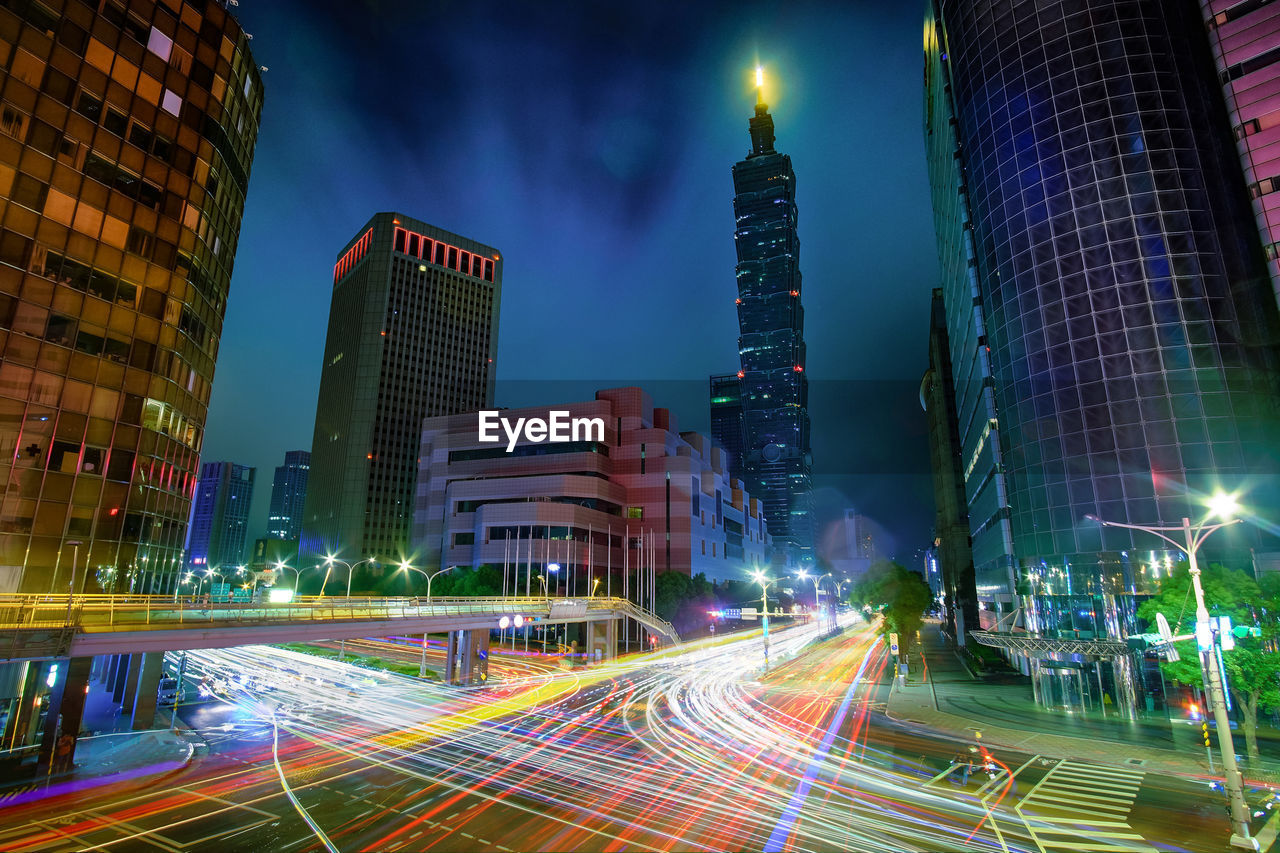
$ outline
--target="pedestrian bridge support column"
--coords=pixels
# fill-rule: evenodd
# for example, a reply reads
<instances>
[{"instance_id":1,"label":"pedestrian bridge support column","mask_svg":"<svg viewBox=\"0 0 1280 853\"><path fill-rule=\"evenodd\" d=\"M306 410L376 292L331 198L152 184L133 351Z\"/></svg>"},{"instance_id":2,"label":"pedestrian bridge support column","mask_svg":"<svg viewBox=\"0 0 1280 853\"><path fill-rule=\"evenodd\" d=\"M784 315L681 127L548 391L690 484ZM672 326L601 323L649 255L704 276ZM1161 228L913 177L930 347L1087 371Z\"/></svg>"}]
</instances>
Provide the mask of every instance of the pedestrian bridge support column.
<instances>
[{"instance_id":1,"label":"pedestrian bridge support column","mask_svg":"<svg viewBox=\"0 0 1280 853\"><path fill-rule=\"evenodd\" d=\"M587 635L586 646L589 660L615 660L617 654L617 645L618 621L613 619L587 622Z\"/></svg>"},{"instance_id":2,"label":"pedestrian bridge support column","mask_svg":"<svg viewBox=\"0 0 1280 853\"><path fill-rule=\"evenodd\" d=\"M132 655L130 665L131 671L136 665L140 666L136 681L137 686L132 703L132 721L131 728L135 731L147 730L153 727L156 715L157 693L163 669L164 652L148 652L142 655Z\"/></svg>"},{"instance_id":3,"label":"pedestrian bridge support column","mask_svg":"<svg viewBox=\"0 0 1280 853\"><path fill-rule=\"evenodd\" d=\"M469 685L486 683L488 678L488 657L490 641L490 633L488 629L474 629L449 631L446 650L445 682L452 685Z\"/></svg>"},{"instance_id":4,"label":"pedestrian bridge support column","mask_svg":"<svg viewBox=\"0 0 1280 853\"><path fill-rule=\"evenodd\" d=\"M94 659L90 657L75 657L61 661L51 697L38 759L38 773L63 772L72 769L76 742L79 732Z\"/></svg>"}]
</instances>

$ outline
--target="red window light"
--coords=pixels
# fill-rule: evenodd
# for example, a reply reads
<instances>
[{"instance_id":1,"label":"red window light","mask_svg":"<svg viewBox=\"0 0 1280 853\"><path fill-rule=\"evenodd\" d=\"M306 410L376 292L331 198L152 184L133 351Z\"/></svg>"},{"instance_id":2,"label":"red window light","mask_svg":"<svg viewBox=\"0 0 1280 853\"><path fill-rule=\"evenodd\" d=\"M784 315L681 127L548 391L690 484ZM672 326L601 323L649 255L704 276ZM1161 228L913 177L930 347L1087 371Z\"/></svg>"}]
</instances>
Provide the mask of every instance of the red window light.
<instances>
[{"instance_id":1,"label":"red window light","mask_svg":"<svg viewBox=\"0 0 1280 853\"><path fill-rule=\"evenodd\" d=\"M803 372L803 367L799 365L795 365L797 366L794 366L794 371L797 372Z\"/></svg>"},{"instance_id":2,"label":"red window light","mask_svg":"<svg viewBox=\"0 0 1280 853\"><path fill-rule=\"evenodd\" d=\"M736 298L735 300L735 304L741 304L742 302L741 298Z\"/></svg>"},{"instance_id":3,"label":"red window light","mask_svg":"<svg viewBox=\"0 0 1280 853\"><path fill-rule=\"evenodd\" d=\"M738 371L737 374L737 378L742 379L745 375L744 371Z\"/></svg>"},{"instance_id":4,"label":"red window light","mask_svg":"<svg viewBox=\"0 0 1280 853\"><path fill-rule=\"evenodd\" d=\"M797 290L793 290L790 292L793 297L797 297L799 295L799 291Z\"/></svg>"}]
</instances>

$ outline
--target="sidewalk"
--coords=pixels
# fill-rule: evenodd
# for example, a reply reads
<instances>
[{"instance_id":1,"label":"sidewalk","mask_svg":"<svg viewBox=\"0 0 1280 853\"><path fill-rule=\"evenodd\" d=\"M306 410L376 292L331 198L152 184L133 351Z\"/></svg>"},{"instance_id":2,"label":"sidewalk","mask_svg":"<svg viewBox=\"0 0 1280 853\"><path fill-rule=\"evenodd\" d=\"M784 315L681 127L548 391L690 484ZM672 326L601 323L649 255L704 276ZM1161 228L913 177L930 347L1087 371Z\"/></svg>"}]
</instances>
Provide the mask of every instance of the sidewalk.
<instances>
[{"instance_id":1,"label":"sidewalk","mask_svg":"<svg viewBox=\"0 0 1280 853\"><path fill-rule=\"evenodd\" d=\"M1189 726L1184 733L1163 717L1129 720L1123 718L1074 715L1048 711L1035 704L1027 677L995 674L977 680L947 643L937 623L926 623L921 632L924 667L916 666L905 686L895 680L886 709L887 716L897 721L916 724L964 738L1049 757L1079 759L1101 764L1201 775L1209 772L1208 760ZM1256 778L1258 768L1242 768L1246 779ZM1274 762L1264 761L1263 772L1275 773Z\"/></svg>"},{"instance_id":2,"label":"sidewalk","mask_svg":"<svg viewBox=\"0 0 1280 853\"><path fill-rule=\"evenodd\" d=\"M129 783L163 775L186 767L193 757L199 737L186 730L153 729L144 731L80 737L77 741L73 769L44 776L27 775L0 787L0 810L15 805L98 787Z\"/></svg>"}]
</instances>

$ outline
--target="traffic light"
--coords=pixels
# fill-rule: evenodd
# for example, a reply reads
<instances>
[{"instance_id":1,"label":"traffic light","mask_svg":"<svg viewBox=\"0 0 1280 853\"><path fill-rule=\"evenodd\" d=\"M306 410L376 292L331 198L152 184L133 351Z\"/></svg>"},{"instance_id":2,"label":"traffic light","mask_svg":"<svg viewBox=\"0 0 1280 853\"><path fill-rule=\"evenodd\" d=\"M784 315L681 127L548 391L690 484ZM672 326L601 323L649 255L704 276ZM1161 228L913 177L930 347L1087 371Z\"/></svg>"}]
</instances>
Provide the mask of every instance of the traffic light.
<instances>
[{"instance_id":1,"label":"traffic light","mask_svg":"<svg viewBox=\"0 0 1280 853\"><path fill-rule=\"evenodd\" d=\"M1232 626L1230 616L1219 616L1217 617L1211 617L1211 622L1217 622L1215 627L1219 637L1219 641L1222 651L1228 651L1234 649L1235 645L1235 637L1232 630Z\"/></svg>"},{"instance_id":2,"label":"traffic light","mask_svg":"<svg viewBox=\"0 0 1280 853\"><path fill-rule=\"evenodd\" d=\"M1204 746L1209 749L1211 746L1208 721L1204 721L1202 724L1202 731Z\"/></svg>"}]
</instances>

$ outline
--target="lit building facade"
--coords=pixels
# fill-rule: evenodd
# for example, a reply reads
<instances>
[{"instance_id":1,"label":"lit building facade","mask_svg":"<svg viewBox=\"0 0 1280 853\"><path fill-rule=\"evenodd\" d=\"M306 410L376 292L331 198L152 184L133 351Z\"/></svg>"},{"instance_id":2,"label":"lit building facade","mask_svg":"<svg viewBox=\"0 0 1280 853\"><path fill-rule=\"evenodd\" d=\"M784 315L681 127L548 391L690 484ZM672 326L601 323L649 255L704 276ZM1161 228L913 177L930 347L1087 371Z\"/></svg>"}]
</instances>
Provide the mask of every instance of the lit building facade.
<instances>
[{"instance_id":1,"label":"lit building facade","mask_svg":"<svg viewBox=\"0 0 1280 853\"><path fill-rule=\"evenodd\" d=\"M1238 0L1199 0L1219 79L1224 91L1229 120L1238 150L1274 292L1280 302L1280 9L1273 4Z\"/></svg>"},{"instance_id":2,"label":"lit building facade","mask_svg":"<svg viewBox=\"0 0 1280 853\"><path fill-rule=\"evenodd\" d=\"M351 563L367 558L397 564L409 551L422 419L492 407L503 264L496 249L404 215L390 212L376 214L337 255L300 545L300 568L312 567L331 554Z\"/></svg>"},{"instance_id":3,"label":"lit building facade","mask_svg":"<svg viewBox=\"0 0 1280 853\"><path fill-rule=\"evenodd\" d=\"M58 3L60 13L34 1L0 7L0 43L6 71L0 77L0 510L0 591L61 592L90 592L127 588L151 593L173 590L181 565L210 392L264 94L246 35L218 2L190 6L174 0L99 3Z\"/></svg>"},{"instance_id":4,"label":"lit building facade","mask_svg":"<svg viewBox=\"0 0 1280 853\"><path fill-rule=\"evenodd\" d=\"M932 0L926 16L926 128L968 511L983 626L990 627L1016 609L1028 630L1116 638L1133 630L1136 605L1180 555L1144 532L1100 527L1085 516L1133 524L1174 524L1204 515L1201 499L1219 489L1247 491L1245 500L1273 507L1276 490L1276 310L1197 7L1186 2L1053 2L1010 7L981 0ZM1099 686L1121 707L1132 707L1136 691L1129 658L1086 662L1052 655L1020 663L1038 675L1097 665ZM1242 525L1210 544L1211 558L1247 565L1249 548L1267 544L1258 526ZM1077 707L1101 703L1090 685L1071 695L1073 679L1035 679L1044 704Z\"/></svg>"},{"instance_id":5,"label":"lit building facade","mask_svg":"<svg viewBox=\"0 0 1280 853\"><path fill-rule=\"evenodd\" d=\"M710 376L710 425L711 437L728 453L728 467L732 478L745 481L742 466L745 442L744 422L742 402L742 381L736 373Z\"/></svg>"},{"instance_id":6,"label":"lit building facade","mask_svg":"<svg viewBox=\"0 0 1280 853\"><path fill-rule=\"evenodd\" d=\"M523 437L510 453L505 444L480 443L476 413L428 419L423 426L414 535L414 563L421 566L506 566L518 593L541 592L534 577L556 562L565 572L557 578L561 591L586 596L599 578L598 594L625 595L650 607L654 572L704 573L709 580L746 580L752 568L767 565L770 537L760 503L728 475L725 452L701 434L678 431L674 414L654 406L650 396L637 387L597 391L594 400L547 407L501 410L505 418L548 418L548 411L566 411L569 418L600 418L604 431L564 443L534 443Z\"/></svg>"},{"instance_id":7,"label":"lit building facade","mask_svg":"<svg viewBox=\"0 0 1280 853\"><path fill-rule=\"evenodd\" d=\"M788 565L798 565L812 558L814 537L811 448L805 349L797 225L796 178L789 155L776 152L773 119L761 97L749 122L752 147L746 158L733 166L737 295L743 440L741 468L745 484L760 495L780 556Z\"/></svg>"},{"instance_id":8,"label":"lit building facade","mask_svg":"<svg viewBox=\"0 0 1280 853\"><path fill-rule=\"evenodd\" d=\"M207 462L202 465L194 499L186 547L188 568L192 571L234 567L243 564L256 469L230 462Z\"/></svg>"},{"instance_id":9,"label":"lit building facade","mask_svg":"<svg viewBox=\"0 0 1280 853\"><path fill-rule=\"evenodd\" d=\"M286 453L283 465L276 467L273 482L267 529L267 538L290 540L297 540L300 534L310 467L310 451L297 450Z\"/></svg>"}]
</instances>

